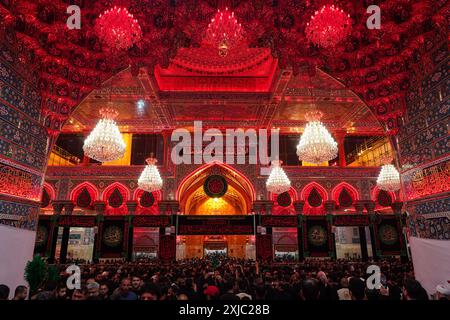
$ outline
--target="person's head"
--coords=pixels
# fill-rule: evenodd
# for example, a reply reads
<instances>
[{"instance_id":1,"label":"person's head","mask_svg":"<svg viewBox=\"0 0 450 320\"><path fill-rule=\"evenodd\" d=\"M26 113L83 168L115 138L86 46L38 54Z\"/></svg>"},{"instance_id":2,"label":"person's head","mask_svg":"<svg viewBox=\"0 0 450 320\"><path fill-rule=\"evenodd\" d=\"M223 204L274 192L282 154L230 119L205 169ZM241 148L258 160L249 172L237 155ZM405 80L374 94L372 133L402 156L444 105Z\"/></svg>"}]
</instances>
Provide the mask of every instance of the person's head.
<instances>
[{"instance_id":1,"label":"person's head","mask_svg":"<svg viewBox=\"0 0 450 320\"><path fill-rule=\"evenodd\" d=\"M215 299L219 294L220 293L218 288L217 287L213 285L209 285L204 291L204 294L207 298L209 300Z\"/></svg>"},{"instance_id":2,"label":"person's head","mask_svg":"<svg viewBox=\"0 0 450 320\"><path fill-rule=\"evenodd\" d=\"M141 286L141 280L139 276L133 276L132 278L131 285L133 290L138 290Z\"/></svg>"},{"instance_id":3,"label":"person's head","mask_svg":"<svg viewBox=\"0 0 450 320\"><path fill-rule=\"evenodd\" d=\"M9 295L10 291L9 287L7 285L1 284L0 285L0 300L8 300Z\"/></svg>"},{"instance_id":4,"label":"person's head","mask_svg":"<svg viewBox=\"0 0 450 320\"><path fill-rule=\"evenodd\" d=\"M352 300L364 300L366 297L365 291L366 287L365 283L362 279L355 277L351 277L349 281L349 285L348 286L349 290Z\"/></svg>"},{"instance_id":5,"label":"person's head","mask_svg":"<svg viewBox=\"0 0 450 320\"><path fill-rule=\"evenodd\" d=\"M67 295L67 289L65 285L65 284L62 283L58 285L56 291L56 298L59 299L66 299Z\"/></svg>"},{"instance_id":6,"label":"person's head","mask_svg":"<svg viewBox=\"0 0 450 320\"><path fill-rule=\"evenodd\" d=\"M160 294L156 287L152 286L145 286L142 291L142 292L140 296L140 300L144 300L149 301L153 300L155 301L159 299Z\"/></svg>"},{"instance_id":7,"label":"person's head","mask_svg":"<svg viewBox=\"0 0 450 320\"><path fill-rule=\"evenodd\" d=\"M187 295L183 293L182 293L177 296L177 300L189 300Z\"/></svg>"},{"instance_id":8,"label":"person's head","mask_svg":"<svg viewBox=\"0 0 450 320\"><path fill-rule=\"evenodd\" d=\"M99 291L100 285L96 282L91 282L86 285L87 291L88 298L89 297L95 297L99 296Z\"/></svg>"},{"instance_id":9,"label":"person's head","mask_svg":"<svg viewBox=\"0 0 450 320\"><path fill-rule=\"evenodd\" d=\"M123 278L120 283L120 290L122 293L126 293L130 291L131 287L131 282L129 278Z\"/></svg>"},{"instance_id":10,"label":"person's head","mask_svg":"<svg viewBox=\"0 0 450 320\"><path fill-rule=\"evenodd\" d=\"M302 282L301 292L301 296L303 300L317 300L319 296L320 289L318 280L311 278L307 279Z\"/></svg>"},{"instance_id":11,"label":"person's head","mask_svg":"<svg viewBox=\"0 0 450 320\"><path fill-rule=\"evenodd\" d=\"M14 300L25 300L27 297L28 293L28 289L26 286L20 285L15 289Z\"/></svg>"},{"instance_id":12,"label":"person's head","mask_svg":"<svg viewBox=\"0 0 450 320\"><path fill-rule=\"evenodd\" d=\"M317 274L317 278L321 283L326 284L328 281L327 277L325 272L321 271L320 270Z\"/></svg>"},{"instance_id":13,"label":"person's head","mask_svg":"<svg viewBox=\"0 0 450 320\"><path fill-rule=\"evenodd\" d=\"M107 284L106 283L102 283L99 288L99 294L103 297L107 296L109 292L109 288Z\"/></svg>"},{"instance_id":14,"label":"person's head","mask_svg":"<svg viewBox=\"0 0 450 320\"><path fill-rule=\"evenodd\" d=\"M450 284L448 283L446 284L441 284L437 285L436 289L436 293L435 296L437 300L450 300Z\"/></svg>"},{"instance_id":15,"label":"person's head","mask_svg":"<svg viewBox=\"0 0 450 320\"><path fill-rule=\"evenodd\" d=\"M428 300L428 295L426 291L418 281L414 279L408 279L405 284L403 292L404 296L404 299L409 300Z\"/></svg>"},{"instance_id":16,"label":"person's head","mask_svg":"<svg viewBox=\"0 0 450 320\"><path fill-rule=\"evenodd\" d=\"M76 301L81 300L86 300L87 296L87 293L85 289L84 288L82 289L75 289L72 294L72 300Z\"/></svg>"},{"instance_id":17,"label":"person's head","mask_svg":"<svg viewBox=\"0 0 450 320\"><path fill-rule=\"evenodd\" d=\"M348 278L347 277L343 277L340 282L341 287L344 288L348 288L349 282Z\"/></svg>"}]
</instances>

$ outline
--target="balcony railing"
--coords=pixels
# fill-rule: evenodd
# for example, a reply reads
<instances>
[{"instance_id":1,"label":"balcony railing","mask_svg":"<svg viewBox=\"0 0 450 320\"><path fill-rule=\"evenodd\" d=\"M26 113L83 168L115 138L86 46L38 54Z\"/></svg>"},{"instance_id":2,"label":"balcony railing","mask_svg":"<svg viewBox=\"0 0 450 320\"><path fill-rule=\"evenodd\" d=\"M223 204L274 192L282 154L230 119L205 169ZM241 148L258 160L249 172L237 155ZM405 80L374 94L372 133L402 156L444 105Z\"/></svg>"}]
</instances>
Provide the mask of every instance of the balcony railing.
<instances>
[{"instance_id":1,"label":"balcony railing","mask_svg":"<svg viewBox=\"0 0 450 320\"><path fill-rule=\"evenodd\" d=\"M51 166L68 166L77 165L81 163L81 159L73 155L67 151L56 145L53 148L52 152L50 155L48 165Z\"/></svg>"}]
</instances>

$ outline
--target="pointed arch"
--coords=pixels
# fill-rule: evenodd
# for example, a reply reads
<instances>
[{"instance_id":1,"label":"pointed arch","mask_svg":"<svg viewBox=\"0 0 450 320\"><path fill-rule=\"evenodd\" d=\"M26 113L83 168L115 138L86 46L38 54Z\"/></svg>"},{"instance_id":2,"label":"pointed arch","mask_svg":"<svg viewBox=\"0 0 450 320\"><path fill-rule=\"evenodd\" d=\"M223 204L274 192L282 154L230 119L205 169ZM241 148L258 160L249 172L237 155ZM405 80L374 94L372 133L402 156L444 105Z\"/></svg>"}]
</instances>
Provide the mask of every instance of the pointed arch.
<instances>
[{"instance_id":1,"label":"pointed arch","mask_svg":"<svg viewBox=\"0 0 450 320\"><path fill-rule=\"evenodd\" d=\"M328 198L328 194L326 190L323 186L316 182L312 182L308 184L301 190L300 195L300 200L304 200L305 201L304 208L304 212L308 213L309 214L323 214L325 213L324 206L324 202L329 199ZM322 199L320 206L316 207L311 206L308 201L308 198L310 194L313 189L317 190L317 191Z\"/></svg>"},{"instance_id":2,"label":"pointed arch","mask_svg":"<svg viewBox=\"0 0 450 320\"><path fill-rule=\"evenodd\" d=\"M310 182L301 190L300 195L300 200L304 200L306 201L312 189L316 188L322 197L323 201L329 200L328 199L328 193L324 187L318 183L316 182Z\"/></svg>"},{"instance_id":3,"label":"pointed arch","mask_svg":"<svg viewBox=\"0 0 450 320\"><path fill-rule=\"evenodd\" d=\"M335 201L337 205L340 205L339 200L340 195L341 191L345 188L349 193L352 198L353 205L355 201L360 200L360 198L358 190L353 186L347 182L345 182L345 181L340 183L333 188L331 192L331 199Z\"/></svg>"},{"instance_id":4,"label":"pointed arch","mask_svg":"<svg viewBox=\"0 0 450 320\"><path fill-rule=\"evenodd\" d=\"M256 192L252 184L248 178L242 173L238 170L231 166L221 162L214 161L203 165L198 168L189 175L184 178L179 185L176 194L176 200L180 201L180 195L184 192L189 181L194 177L198 175L204 171L214 166L219 166L226 169L235 175L242 179L243 187L248 190L250 194L252 201L256 200Z\"/></svg>"},{"instance_id":5,"label":"pointed arch","mask_svg":"<svg viewBox=\"0 0 450 320\"><path fill-rule=\"evenodd\" d=\"M101 196L103 201L105 201L106 205L105 212L107 214L126 214L128 213L128 209L126 203L130 198L130 192L128 188L126 186L119 182L114 182L106 187L103 191ZM122 204L118 207L114 207L109 204L109 199L111 195L116 189L119 191L122 198Z\"/></svg>"},{"instance_id":6,"label":"pointed arch","mask_svg":"<svg viewBox=\"0 0 450 320\"><path fill-rule=\"evenodd\" d=\"M103 191L101 197L101 198L103 201L107 201L108 200L107 196L108 197L112 190L113 190L116 188L118 188L125 197L124 198L124 202L131 200L131 194L128 188L123 184L119 182L114 182L106 187Z\"/></svg>"},{"instance_id":7,"label":"pointed arch","mask_svg":"<svg viewBox=\"0 0 450 320\"><path fill-rule=\"evenodd\" d=\"M271 192L269 198L273 201L274 205L273 209L272 210L272 214L279 215L284 215L295 214L294 202L298 200L297 197L297 192L294 187L292 187L286 192L288 192L291 198L291 202L289 206L280 206L278 203L278 194L272 193Z\"/></svg>"},{"instance_id":8,"label":"pointed arch","mask_svg":"<svg viewBox=\"0 0 450 320\"><path fill-rule=\"evenodd\" d=\"M158 204L162 199L162 194L161 190L151 192L154 198L154 204L149 207L145 207L141 206L140 201L142 195L145 191L141 189L137 188L134 190L132 199L137 202L138 205L137 205L135 214L159 214L159 208Z\"/></svg>"},{"instance_id":9,"label":"pointed arch","mask_svg":"<svg viewBox=\"0 0 450 320\"><path fill-rule=\"evenodd\" d=\"M379 194L382 190L377 186L375 186L372 190L371 194L371 198L375 203L375 210L385 211L386 210L391 210L391 208L380 205L378 201L378 196ZM396 201L397 197L396 198L396 193L391 191L385 191L390 195L392 203L393 202Z\"/></svg>"},{"instance_id":10,"label":"pointed arch","mask_svg":"<svg viewBox=\"0 0 450 320\"><path fill-rule=\"evenodd\" d=\"M198 192L209 174L218 169L225 175L231 191L229 190L223 198L226 199L230 197L234 199L232 202L236 203L237 212L248 213L251 209L252 203L256 198L256 193L254 187L247 177L235 168L221 162L215 161L201 166L184 178L179 185L176 194L176 200L179 200L181 211L186 213L192 206L193 197L202 197L202 192ZM208 196L204 194L202 199L196 199L197 202Z\"/></svg>"},{"instance_id":11,"label":"pointed arch","mask_svg":"<svg viewBox=\"0 0 450 320\"><path fill-rule=\"evenodd\" d=\"M75 186L77 187L73 188L70 194L70 198L75 204L79 193L85 188L87 189L91 197L91 204L95 201L100 199L99 194L99 192L96 186L90 182L86 181L85 181Z\"/></svg>"}]
</instances>

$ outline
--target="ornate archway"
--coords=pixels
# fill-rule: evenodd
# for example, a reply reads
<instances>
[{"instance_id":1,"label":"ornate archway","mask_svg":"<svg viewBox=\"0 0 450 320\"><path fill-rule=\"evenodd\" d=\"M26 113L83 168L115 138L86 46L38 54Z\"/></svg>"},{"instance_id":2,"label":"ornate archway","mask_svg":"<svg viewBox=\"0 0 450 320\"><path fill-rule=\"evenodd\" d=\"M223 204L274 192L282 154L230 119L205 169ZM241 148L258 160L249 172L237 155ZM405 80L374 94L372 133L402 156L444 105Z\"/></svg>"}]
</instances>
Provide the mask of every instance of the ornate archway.
<instances>
[{"instance_id":1,"label":"ornate archway","mask_svg":"<svg viewBox=\"0 0 450 320\"><path fill-rule=\"evenodd\" d=\"M176 198L179 202L181 212L185 214L215 214L207 211L212 209L216 214L220 214L220 209L227 209L221 214L246 214L250 212L253 200L255 200L255 189L248 179L241 173L229 165L217 162L214 162L201 166L182 181L177 189ZM205 190L205 183L208 177L213 176L223 176L226 186L226 192L220 197L210 197ZM193 213L197 208L200 212Z\"/></svg>"}]
</instances>

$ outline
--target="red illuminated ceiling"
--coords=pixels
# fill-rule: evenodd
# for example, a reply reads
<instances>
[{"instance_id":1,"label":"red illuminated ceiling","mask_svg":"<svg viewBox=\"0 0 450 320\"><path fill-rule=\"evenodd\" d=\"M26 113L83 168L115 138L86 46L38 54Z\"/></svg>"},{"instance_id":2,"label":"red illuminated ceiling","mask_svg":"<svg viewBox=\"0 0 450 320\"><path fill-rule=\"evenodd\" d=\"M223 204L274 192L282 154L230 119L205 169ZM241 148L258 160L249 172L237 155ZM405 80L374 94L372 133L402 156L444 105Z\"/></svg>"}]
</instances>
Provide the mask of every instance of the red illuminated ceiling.
<instances>
[{"instance_id":1,"label":"red illuminated ceiling","mask_svg":"<svg viewBox=\"0 0 450 320\"><path fill-rule=\"evenodd\" d=\"M354 94L334 79L319 71L314 76L302 75L293 76L291 71L278 72L273 79L274 86L267 94L233 92L225 93L191 91L166 93L158 90L155 80L143 68L138 77L133 77L129 70L122 72L104 85L101 89L92 92L73 113L62 131L71 132L90 131L98 120L98 110L110 100L110 92L112 92L111 98L119 112L118 122L122 132L149 132L180 127L192 127L194 120L202 120L204 128L211 127L278 127L283 132L297 133L303 130L305 123L305 114L314 107L324 112L323 121L331 131L346 131L351 134L376 135L383 133L383 129L368 107ZM145 99L147 105L140 109L135 102L140 99ZM182 81L181 76L178 81Z\"/></svg>"},{"instance_id":2,"label":"red illuminated ceiling","mask_svg":"<svg viewBox=\"0 0 450 320\"><path fill-rule=\"evenodd\" d=\"M168 68L163 68L158 65L155 69L155 76L159 89L164 92L177 92L182 91L205 92L243 92L268 93L271 89L274 77L277 70L277 60L274 59L269 49L261 48L252 48L244 47L237 51L233 51L224 57L219 56L214 48L204 48L180 48L176 57L172 59Z\"/></svg>"},{"instance_id":3,"label":"red illuminated ceiling","mask_svg":"<svg viewBox=\"0 0 450 320\"><path fill-rule=\"evenodd\" d=\"M354 23L350 37L336 48L330 50L313 47L305 37L305 27L311 15L329 0L318 0L238 1L227 1L242 26L250 48L267 48L278 62L281 73L273 85L273 100L268 101L259 125L269 126L277 110L276 98L281 98L290 76L282 73L290 69L294 74L308 72L312 75L318 67L341 81L365 101L379 120L383 122L389 133L395 133L399 124L399 118L405 111L405 92L412 85L416 74L424 74L433 64L429 53L438 51L444 41L446 50L448 0L421 0L333 1L350 14ZM15 47L18 61L33 70L33 75L37 78L44 97L43 106L45 124L54 132L59 132L60 124L69 117L70 110L77 106L88 93L97 88L114 73L131 65L131 73L135 76L139 74L139 69L144 67L152 73L156 65L173 70L174 66L169 66L171 61L179 64L178 68L186 69L186 63L193 63L192 71L197 72L212 67L196 63L194 51L189 51L192 55L176 55L185 48L199 48L207 26L217 9L218 1L203 0L169 1L139 0L124 0L120 2L136 17L142 29L143 38L139 45L119 54L109 54L101 44L93 31L94 21L99 14L112 6L113 1L73 1L82 8L82 30L67 30L66 23L67 0L2 0L0 6L0 35L3 44ZM382 14L382 29L369 31L366 26L366 8L374 2L380 6ZM158 118L163 117L163 126L170 126L170 108L157 107ZM253 93L265 91L270 81L263 85L251 85ZM183 90L170 81L168 88ZM254 60L250 59L244 63L251 66ZM164 99L182 99L168 95ZM237 99L245 98L237 94Z\"/></svg>"}]
</instances>

